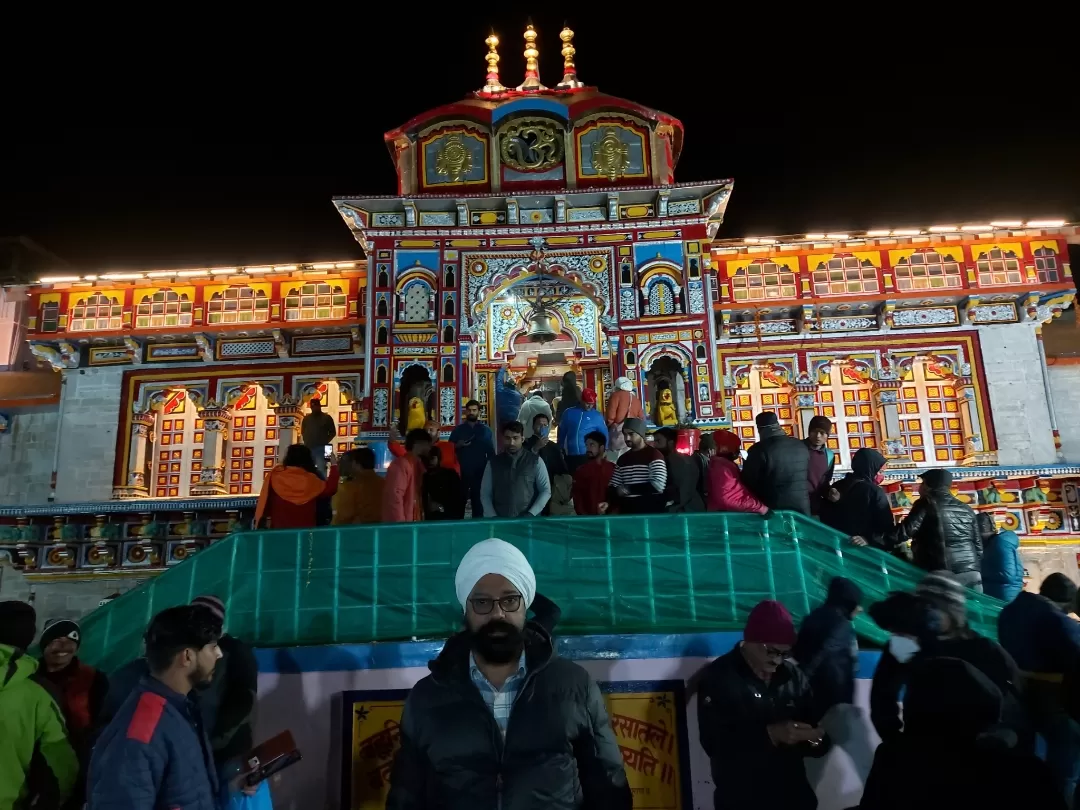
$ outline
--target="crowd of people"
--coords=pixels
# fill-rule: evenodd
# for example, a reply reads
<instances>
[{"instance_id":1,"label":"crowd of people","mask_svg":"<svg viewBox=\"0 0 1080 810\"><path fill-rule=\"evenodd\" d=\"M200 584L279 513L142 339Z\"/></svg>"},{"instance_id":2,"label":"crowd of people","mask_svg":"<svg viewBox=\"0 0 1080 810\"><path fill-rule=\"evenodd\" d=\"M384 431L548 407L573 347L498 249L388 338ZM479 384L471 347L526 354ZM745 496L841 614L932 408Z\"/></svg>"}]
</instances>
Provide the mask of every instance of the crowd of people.
<instances>
[{"instance_id":1,"label":"crowd of people","mask_svg":"<svg viewBox=\"0 0 1080 810\"><path fill-rule=\"evenodd\" d=\"M18 601L0 602L0 810L229 810L272 810L266 782L250 787L238 778L245 769L243 759L253 748L253 722L257 690L257 666L252 648L224 632L225 608L220 598L205 594L188 605L166 609L153 618L144 636L145 654L108 675L78 660L82 629L72 620L47 623L39 639L40 661L28 654L36 633L36 613L32 605Z\"/></svg>"},{"instance_id":2,"label":"crowd of people","mask_svg":"<svg viewBox=\"0 0 1080 810\"><path fill-rule=\"evenodd\" d=\"M1064 575L1049 576L1038 594L1023 592L1000 614L1000 643L976 634L967 624L966 587L948 571L929 572L912 594L896 593L868 607L869 616L891 635L872 677L869 722L857 696L858 656L853 623L865 600L857 584L838 576L829 583L826 601L804 617L799 629L782 603L765 599L750 610L740 643L692 675L687 698L695 702L700 745L710 760L716 810L756 810L764 801L787 810L815 810L824 778L823 757L835 748L845 751L863 787L856 807L866 810L1033 807L1045 810L1072 807L1080 761L1077 732L1080 715L1080 625L1067 614L1076 610L1077 587ZM253 743L251 724L256 695L256 669L250 647L224 633L225 606L213 595L156 614L145 633L145 655L106 677L78 661L79 626L67 620L48 625L41 637L42 661L27 655L35 629L33 607L22 602L0 602L0 809L29 808L108 810L227 810L269 794L265 781L251 788L236 778ZM600 808L627 810L634 805L621 751L597 684L581 666L557 655L553 639L562 611L537 591L536 575L522 551L498 538L475 543L457 566L453 587L462 612L462 630L447 642L406 699L390 782L387 810ZM1036 734L1045 741L1045 759L1036 757Z\"/></svg>"}]
</instances>

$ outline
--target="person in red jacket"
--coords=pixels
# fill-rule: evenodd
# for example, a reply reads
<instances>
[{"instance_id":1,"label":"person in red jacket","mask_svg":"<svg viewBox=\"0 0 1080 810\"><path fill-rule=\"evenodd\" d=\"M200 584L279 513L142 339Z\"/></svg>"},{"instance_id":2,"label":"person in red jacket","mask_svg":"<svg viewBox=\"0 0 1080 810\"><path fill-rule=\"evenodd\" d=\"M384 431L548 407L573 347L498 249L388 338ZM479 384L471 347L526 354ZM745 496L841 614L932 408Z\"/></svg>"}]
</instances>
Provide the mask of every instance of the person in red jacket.
<instances>
[{"instance_id":1,"label":"person in red jacket","mask_svg":"<svg viewBox=\"0 0 1080 810\"><path fill-rule=\"evenodd\" d=\"M575 510L578 515L591 515L608 514L607 492L611 477L616 465L605 458L606 442L603 432L593 431L585 435L586 462L579 466L573 476L572 497Z\"/></svg>"},{"instance_id":2,"label":"person in red jacket","mask_svg":"<svg viewBox=\"0 0 1080 810\"><path fill-rule=\"evenodd\" d=\"M741 447L741 440L732 432L725 430L718 430L711 433L716 443L716 455L710 460L708 470L707 511L755 513L768 517L769 509L752 494L742 482L740 471L734 459L738 457Z\"/></svg>"},{"instance_id":3,"label":"person in red jacket","mask_svg":"<svg viewBox=\"0 0 1080 810\"><path fill-rule=\"evenodd\" d=\"M63 807L73 810L81 810L85 802L85 789L86 771L91 751L91 737L108 693L108 680L104 673L80 661L77 656L81 640L81 629L74 620L61 619L47 623L39 640L43 666L39 668L39 675L54 686L62 701L61 706L66 720L69 739L79 759L80 776L72 795Z\"/></svg>"},{"instance_id":4,"label":"person in red jacket","mask_svg":"<svg viewBox=\"0 0 1080 810\"><path fill-rule=\"evenodd\" d=\"M457 459L454 443L439 438L439 424L433 420L428 420L423 429L428 433L433 448L437 448L440 453L440 467L450 469L460 476L460 469ZM405 456L408 452L405 447L404 441L395 425L390 427L390 441L388 445L389 453L398 458Z\"/></svg>"},{"instance_id":5,"label":"person in red jacket","mask_svg":"<svg viewBox=\"0 0 1080 810\"><path fill-rule=\"evenodd\" d=\"M429 433L419 428L408 431L405 439L406 455L395 459L387 470L382 517L383 523L417 522L423 520L423 483L426 470L426 461L432 446Z\"/></svg>"},{"instance_id":6,"label":"person in red jacket","mask_svg":"<svg viewBox=\"0 0 1080 810\"><path fill-rule=\"evenodd\" d=\"M255 512L255 525L260 528L281 529L293 529L314 528L317 524L317 499L332 497L336 492L339 480L339 471L336 464L332 467L325 481L320 478L309 450L302 443L289 446L282 464L270 471L265 478Z\"/></svg>"}]
</instances>

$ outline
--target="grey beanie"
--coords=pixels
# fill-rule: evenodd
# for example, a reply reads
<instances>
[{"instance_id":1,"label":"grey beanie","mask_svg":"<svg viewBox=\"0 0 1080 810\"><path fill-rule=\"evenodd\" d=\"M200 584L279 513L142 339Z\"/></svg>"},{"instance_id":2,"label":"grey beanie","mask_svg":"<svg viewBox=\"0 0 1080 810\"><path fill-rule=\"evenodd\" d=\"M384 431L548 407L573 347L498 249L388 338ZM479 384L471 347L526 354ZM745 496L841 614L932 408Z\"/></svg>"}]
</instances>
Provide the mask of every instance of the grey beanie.
<instances>
[{"instance_id":1,"label":"grey beanie","mask_svg":"<svg viewBox=\"0 0 1080 810\"><path fill-rule=\"evenodd\" d=\"M637 418L627 418L623 423L623 430L636 433L643 438L647 438L648 432L646 424L643 419Z\"/></svg>"}]
</instances>

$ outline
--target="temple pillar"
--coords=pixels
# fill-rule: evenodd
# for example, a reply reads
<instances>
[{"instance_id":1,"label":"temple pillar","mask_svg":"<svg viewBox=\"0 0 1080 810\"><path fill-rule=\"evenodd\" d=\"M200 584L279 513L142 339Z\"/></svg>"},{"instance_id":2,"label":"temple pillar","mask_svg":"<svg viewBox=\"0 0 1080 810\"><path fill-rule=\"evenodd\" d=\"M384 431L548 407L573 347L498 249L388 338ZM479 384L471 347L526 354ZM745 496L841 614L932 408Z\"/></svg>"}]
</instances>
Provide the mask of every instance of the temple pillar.
<instances>
[{"instance_id":1,"label":"temple pillar","mask_svg":"<svg viewBox=\"0 0 1080 810\"><path fill-rule=\"evenodd\" d=\"M809 423L816 414L817 394L817 385L807 380L802 380L793 385L797 410L797 423L800 428L802 437L809 436Z\"/></svg>"},{"instance_id":2,"label":"temple pillar","mask_svg":"<svg viewBox=\"0 0 1080 810\"><path fill-rule=\"evenodd\" d=\"M280 403L273 406L275 411L278 430L278 450L277 457L279 465L283 460L289 447L300 442L300 429L303 415L300 403L292 397L285 395ZM353 400L352 407L360 415L364 413L359 409L359 400ZM361 423L366 420L362 418Z\"/></svg>"},{"instance_id":3,"label":"temple pillar","mask_svg":"<svg viewBox=\"0 0 1080 810\"><path fill-rule=\"evenodd\" d=\"M145 498L149 496L148 467L156 415L153 411L135 412L132 417L128 465L125 475L125 483L114 487L113 499L124 499Z\"/></svg>"},{"instance_id":4,"label":"temple pillar","mask_svg":"<svg viewBox=\"0 0 1080 810\"><path fill-rule=\"evenodd\" d=\"M959 412L965 447L965 463L976 464L986 461L984 455L987 450L981 428L981 423L978 412L978 397L971 377L956 377L955 381Z\"/></svg>"},{"instance_id":5,"label":"temple pillar","mask_svg":"<svg viewBox=\"0 0 1080 810\"><path fill-rule=\"evenodd\" d=\"M913 466L909 453L902 438L899 409L899 395L900 379L876 379L872 391L880 436L880 448L888 463L893 466Z\"/></svg>"},{"instance_id":6,"label":"temple pillar","mask_svg":"<svg viewBox=\"0 0 1080 810\"><path fill-rule=\"evenodd\" d=\"M191 495L196 497L224 495L228 492L224 477L225 459L224 452L226 436L231 425L232 414L229 409L219 403L209 402L206 407L199 409L198 414L203 423L204 442L199 484L191 486Z\"/></svg>"}]
</instances>

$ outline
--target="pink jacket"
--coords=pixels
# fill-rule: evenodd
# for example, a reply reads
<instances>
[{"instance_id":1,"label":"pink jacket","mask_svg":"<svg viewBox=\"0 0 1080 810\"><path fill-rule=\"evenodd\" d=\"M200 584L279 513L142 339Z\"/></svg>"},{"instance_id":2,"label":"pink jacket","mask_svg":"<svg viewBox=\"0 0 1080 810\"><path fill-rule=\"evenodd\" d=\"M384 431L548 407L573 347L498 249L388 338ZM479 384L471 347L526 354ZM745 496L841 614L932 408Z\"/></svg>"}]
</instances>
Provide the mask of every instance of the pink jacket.
<instances>
[{"instance_id":1,"label":"pink jacket","mask_svg":"<svg viewBox=\"0 0 1080 810\"><path fill-rule=\"evenodd\" d=\"M417 522L422 519L422 485L424 470L419 460L411 453L393 459L388 469L385 481L382 519L384 523Z\"/></svg>"},{"instance_id":2,"label":"pink jacket","mask_svg":"<svg viewBox=\"0 0 1080 810\"><path fill-rule=\"evenodd\" d=\"M735 512L765 514L768 510L742 483L739 469L733 461L716 455L710 462L708 470L708 495L707 510L713 512Z\"/></svg>"}]
</instances>

